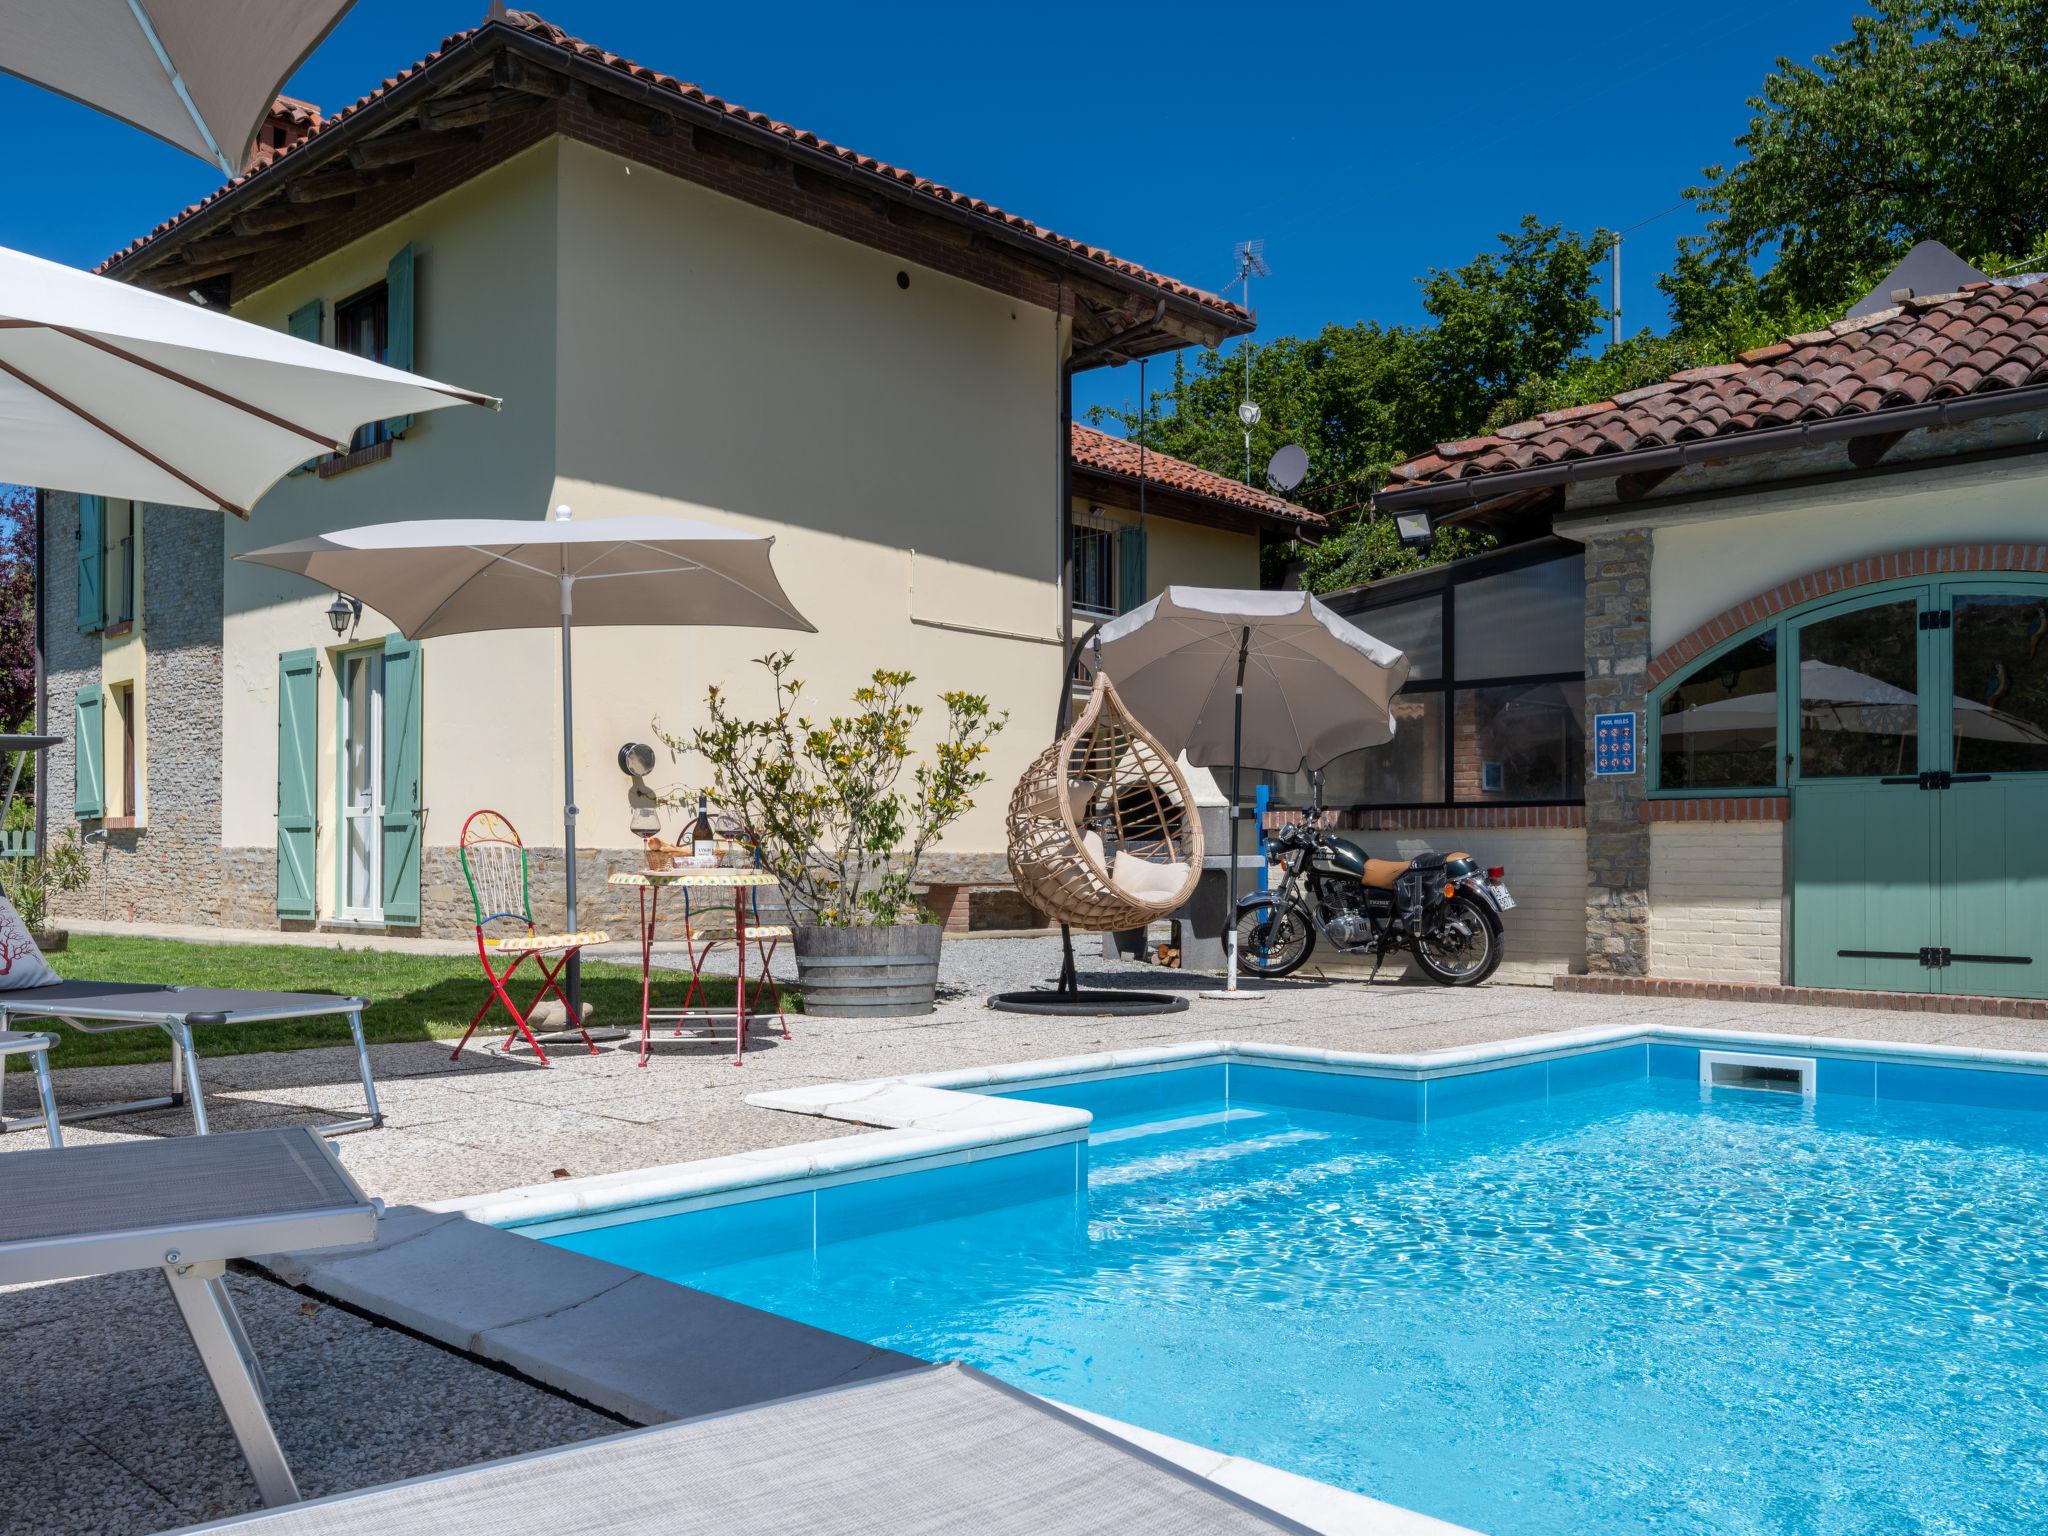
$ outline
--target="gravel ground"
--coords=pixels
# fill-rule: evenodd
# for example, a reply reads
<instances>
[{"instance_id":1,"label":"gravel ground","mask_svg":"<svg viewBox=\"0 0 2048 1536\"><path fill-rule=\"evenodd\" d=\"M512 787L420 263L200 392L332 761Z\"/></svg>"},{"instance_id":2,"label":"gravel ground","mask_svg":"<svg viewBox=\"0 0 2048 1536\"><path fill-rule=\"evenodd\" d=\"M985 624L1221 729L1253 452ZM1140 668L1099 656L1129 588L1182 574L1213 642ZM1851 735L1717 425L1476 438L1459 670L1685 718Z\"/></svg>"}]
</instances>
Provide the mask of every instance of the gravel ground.
<instances>
[{"instance_id":1,"label":"gravel ground","mask_svg":"<svg viewBox=\"0 0 2048 1536\"><path fill-rule=\"evenodd\" d=\"M1050 982L1059 964L1054 938L949 941L943 955L941 1008L929 1018L851 1022L791 1018L791 1040L757 1027L744 1069L732 1065L730 1042L658 1034L655 1061L641 1071L630 1048L560 1049L553 1067L474 1047L452 1064L443 1045L409 1042L373 1050L388 1125L337 1141L344 1162L369 1192L397 1204L853 1133L858 1128L750 1107L745 1094L773 1087L1056 1056L1133 1045L1231 1037L1364 1050L1418 1051L1606 1023L1639 1022L2017 1048L2048 1048L2048 1026L1876 1011L1579 996L1501 984L1459 993L1408 982L1303 982L1239 1004L1193 999L1187 1013L1132 1019L1055 1019L997 1013L984 1007L986 993ZM145 1273L0 1291L0 1338L16 1407L0 1428L0 1532L143 1532L250 1508L256 1498L161 1281ZM304 1488L321 1494L567 1442L616 1427L601 1415L410 1336L309 1300L263 1278L232 1281L275 1391L271 1414ZM210 1107L217 1130L334 1118L359 1104L352 1052L340 1047L206 1062ZM164 1067L80 1069L57 1074L59 1100L71 1105L161 1091ZM1083 982L1195 992L1214 983L1200 976L1102 962L1092 941L1083 952ZM96 1121L66 1134L74 1142L188 1133L188 1115L163 1111ZM0 1155L42 1145L39 1133L0 1136ZM26 1102L26 1080L9 1074L14 1104Z\"/></svg>"}]
</instances>

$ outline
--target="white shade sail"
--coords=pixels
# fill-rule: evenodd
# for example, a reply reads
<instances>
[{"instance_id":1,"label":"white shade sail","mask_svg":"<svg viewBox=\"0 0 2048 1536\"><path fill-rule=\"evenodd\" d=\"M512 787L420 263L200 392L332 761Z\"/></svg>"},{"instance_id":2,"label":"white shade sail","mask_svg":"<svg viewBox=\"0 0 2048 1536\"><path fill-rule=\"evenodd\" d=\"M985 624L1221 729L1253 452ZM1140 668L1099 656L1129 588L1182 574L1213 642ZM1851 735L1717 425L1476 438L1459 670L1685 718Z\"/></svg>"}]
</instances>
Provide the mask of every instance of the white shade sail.
<instances>
[{"instance_id":1,"label":"white shade sail","mask_svg":"<svg viewBox=\"0 0 2048 1536\"><path fill-rule=\"evenodd\" d=\"M0 8L0 68L114 116L218 167L230 177L240 174L279 89L347 11L353 0L7 0Z\"/></svg>"},{"instance_id":2,"label":"white shade sail","mask_svg":"<svg viewBox=\"0 0 2048 1536\"><path fill-rule=\"evenodd\" d=\"M467 403L496 407L495 398L437 382L213 311L0 247L0 479L38 487L227 511L242 516L274 482L311 457L345 450L355 429L367 422Z\"/></svg>"},{"instance_id":3,"label":"white shade sail","mask_svg":"<svg viewBox=\"0 0 2048 1536\"><path fill-rule=\"evenodd\" d=\"M1241 646L1245 654L1241 766L1285 773L1321 767L1345 752L1385 743L1394 735L1391 700L1408 678L1406 654L1367 635L1306 592L1170 587L1149 602L1104 625L1100 632L1101 658L1131 710L1165 747L1204 767L1228 766L1233 762L1233 699Z\"/></svg>"}]
</instances>

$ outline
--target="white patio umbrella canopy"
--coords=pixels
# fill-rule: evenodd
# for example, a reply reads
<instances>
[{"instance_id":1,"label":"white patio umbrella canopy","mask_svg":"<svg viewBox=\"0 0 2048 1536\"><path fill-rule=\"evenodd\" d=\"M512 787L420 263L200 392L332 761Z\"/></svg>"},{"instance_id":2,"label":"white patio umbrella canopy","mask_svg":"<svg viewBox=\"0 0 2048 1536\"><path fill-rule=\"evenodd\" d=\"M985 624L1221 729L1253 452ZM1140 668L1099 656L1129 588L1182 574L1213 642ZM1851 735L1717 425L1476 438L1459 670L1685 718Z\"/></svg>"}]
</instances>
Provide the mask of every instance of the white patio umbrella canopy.
<instances>
[{"instance_id":1,"label":"white patio umbrella canopy","mask_svg":"<svg viewBox=\"0 0 2048 1536\"><path fill-rule=\"evenodd\" d=\"M45 488L228 511L241 517L274 482L313 456L344 450L363 423L466 403L497 407L495 398L440 383L194 305L0 247L0 479Z\"/></svg>"},{"instance_id":2,"label":"white patio umbrella canopy","mask_svg":"<svg viewBox=\"0 0 2048 1536\"><path fill-rule=\"evenodd\" d=\"M1284 773L1323 766L1342 753L1385 743L1395 734L1391 700L1408 679L1406 654L1373 638L1305 592L1170 587L1149 602L1103 625L1098 636L1101 659L1133 713L1166 749L1205 767L1231 766L1229 901L1225 933L1229 992L1237 991L1236 905L1240 776L1244 766Z\"/></svg>"},{"instance_id":3,"label":"white patio umbrella canopy","mask_svg":"<svg viewBox=\"0 0 2048 1536\"><path fill-rule=\"evenodd\" d=\"M816 631L784 594L769 558L774 539L695 519L656 515L574 520L563 507L553 520L425 519L340 530L240 555L235 558L292 572L360 600L390 619L408 639L510 629L560 626L567 924L573 932L577 922L572 626L706 625Z\"/></svg>"},{"instance_id":4,"label":"white patio umbrella canopy","mask_svg":"<svg viewBox=\"0 0 2048 1536\"><path fill-rule=\"evenodd\" d=\"M278 91L348 9L353 0L7 0L0 8L0 68L121 119L236 176L241 172Z\"/></svg>"}]
</instances>

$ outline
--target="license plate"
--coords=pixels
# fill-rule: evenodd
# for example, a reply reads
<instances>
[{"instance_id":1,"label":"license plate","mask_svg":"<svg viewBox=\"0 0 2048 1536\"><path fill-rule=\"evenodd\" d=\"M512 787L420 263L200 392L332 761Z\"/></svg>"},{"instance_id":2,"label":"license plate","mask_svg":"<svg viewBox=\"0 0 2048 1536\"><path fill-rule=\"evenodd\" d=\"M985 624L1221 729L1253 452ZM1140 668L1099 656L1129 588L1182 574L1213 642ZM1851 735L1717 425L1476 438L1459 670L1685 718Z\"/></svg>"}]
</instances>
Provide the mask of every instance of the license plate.
<instances>
[{"instance_id":1,"label":"license plate","mask_svg":"<svg viewBox=\"0 0 2048 1536\"><path fill-rule=\"evenodd\" d=\"M1516 902L1508 891L1504 883L1487 882L1487 890L1502 911L1514 909Z\"/></svg>"}]
</instances>

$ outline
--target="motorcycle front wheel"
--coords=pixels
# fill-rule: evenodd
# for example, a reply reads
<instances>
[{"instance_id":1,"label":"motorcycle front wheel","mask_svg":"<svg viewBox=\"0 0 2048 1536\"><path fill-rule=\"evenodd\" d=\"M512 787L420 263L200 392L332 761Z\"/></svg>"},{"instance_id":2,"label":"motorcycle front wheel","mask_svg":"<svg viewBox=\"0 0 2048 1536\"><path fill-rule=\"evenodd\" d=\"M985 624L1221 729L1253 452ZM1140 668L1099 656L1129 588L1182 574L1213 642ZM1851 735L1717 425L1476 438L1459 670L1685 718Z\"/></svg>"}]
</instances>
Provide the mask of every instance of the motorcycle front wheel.
<instances>
[{"instance_id":1,"label":"motorcycle front wheel","mask_svg":"<svg viewBox=\"0 0 2048 1536\"><path fill-rule=\"evenodd\" d=\"M1284 977L1304 964L1314 947L1314 932L1300 908L1265 905L1240 912L1237 931L1238 964L1240 972L1270 978Z\"/></svg>"},{"instance_id":2,"label":"motorcycle front wheel","mask_svg":"<svg viewBox=\"0 0 2048 1536\"><path fill-rule=\"evenodd\" d=\"M1443 986L1472 986L1484 981L1498 968L1504 953L1504 933L1499 917L1479 898L1463 890L1441 907L1436 925L1411 945L1417 965L1431 981Z\"/></svg>"}]
</instances>

